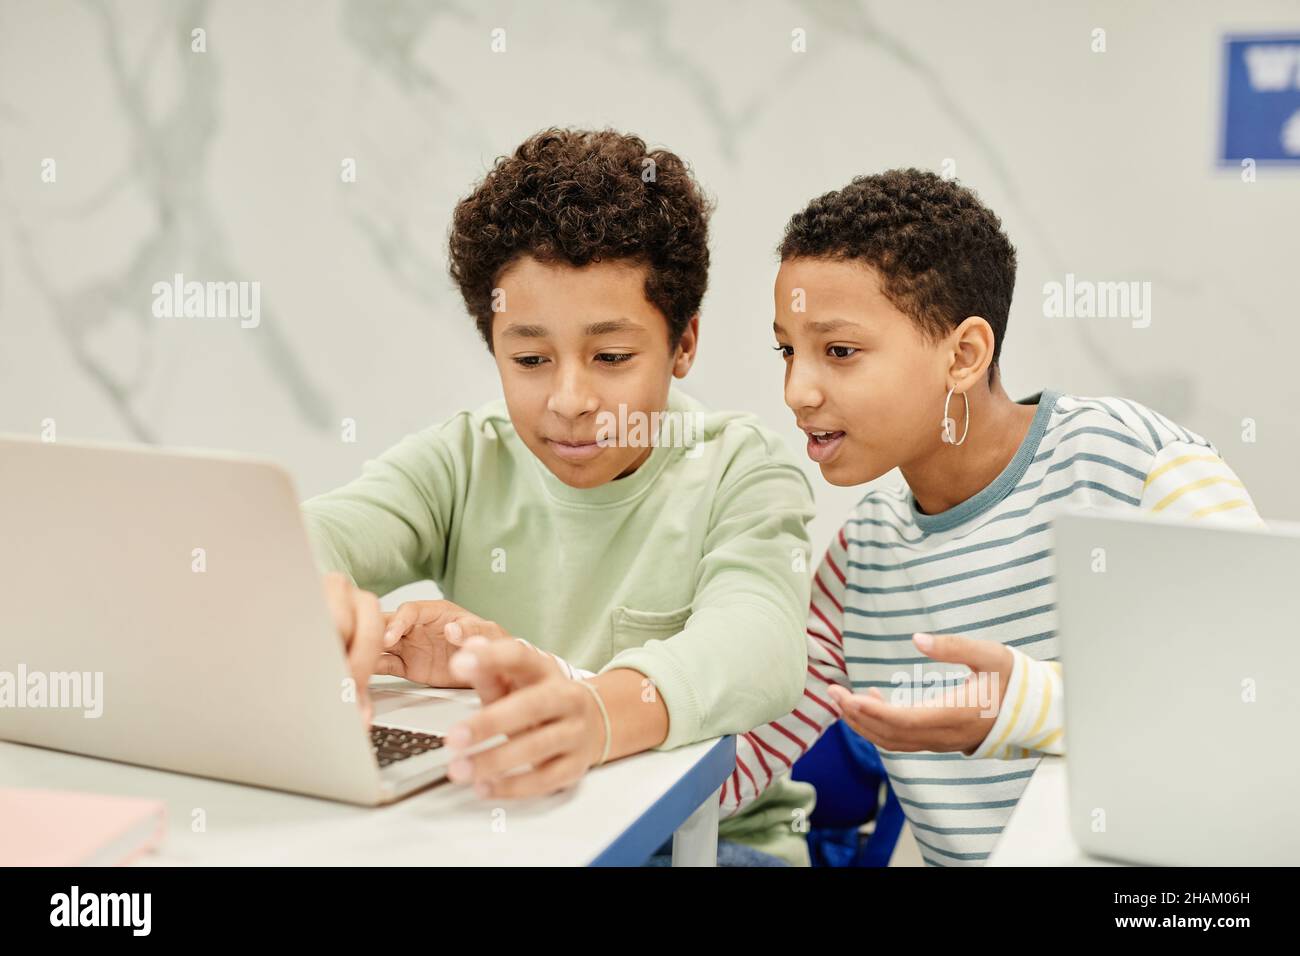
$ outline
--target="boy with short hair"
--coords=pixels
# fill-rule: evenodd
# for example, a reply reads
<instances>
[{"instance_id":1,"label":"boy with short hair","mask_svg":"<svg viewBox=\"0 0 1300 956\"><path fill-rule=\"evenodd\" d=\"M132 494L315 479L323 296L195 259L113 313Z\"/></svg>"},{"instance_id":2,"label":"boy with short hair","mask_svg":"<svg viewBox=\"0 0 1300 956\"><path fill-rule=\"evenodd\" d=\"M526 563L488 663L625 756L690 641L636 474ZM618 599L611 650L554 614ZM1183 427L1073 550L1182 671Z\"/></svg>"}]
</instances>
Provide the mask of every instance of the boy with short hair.
<instances>
[{"instance_id":1,"label":"boy with short hair","mask_svg":"<svg viewBox=\"0 0 1300 956\"><path fill-rule=\"evenodd\" d=\"M808 677L804 701L791 715L746 735L770 759L752 770L754 787L738 773L732 783L742 801L783 771L839 716L877 745L926 862L935 865L980 865L986 860L1042 755L1064 753L1061 665L1058 659L1050 519L1063 508L1088 507L1134 509L1199 519L1261 523L1248 493L1209 441L1130 399L1074 397L1049 390L1016 402L1002 388L999 363L1015 281L1016 255L997 218L970 190L929 172L903 168L862 178L814 200L786 226L775 289L777 349L785 361L785 399L808 438L807 452L831 483L846 486L867 483L898 467L906 486L867 492L833 541L816 575L808 624ZM946 691L937 702L924 697L940 678Z\"/></svg>"}]
</instances>

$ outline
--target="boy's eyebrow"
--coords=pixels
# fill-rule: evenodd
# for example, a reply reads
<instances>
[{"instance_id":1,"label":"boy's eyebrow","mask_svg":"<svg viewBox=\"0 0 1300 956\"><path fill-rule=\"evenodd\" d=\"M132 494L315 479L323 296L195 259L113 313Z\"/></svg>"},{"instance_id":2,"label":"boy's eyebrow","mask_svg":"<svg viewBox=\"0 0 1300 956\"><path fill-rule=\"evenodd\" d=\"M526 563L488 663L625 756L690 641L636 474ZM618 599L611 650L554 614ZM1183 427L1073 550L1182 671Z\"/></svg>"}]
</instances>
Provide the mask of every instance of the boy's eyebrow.
<instances>
[{"instance_id":1,"label":"boy's eyebrow","mask_svg":"<svg viewBox=\"0 0 1300 956\"><path fill-rule=\"evenodd\" d=\"M861 331L861 325L845 319L833 319L819 322L812 322L807 325L808 330L817 334L828 334L848 326ZM784 330L779 323L773 322L773 330L778 334L784 334Z\"/></svg>"},{"instance_id":2,"label":"boy's eyebrow","mask_svg":"<svg viewBox=\"0 0 1300 956\"><path fill-rule=\"evenodd\" d=\"M502 336L509 336L535 338L541 338L548 337L549 334L545 327L538 325L531 325L511 324L502 330Z\"/></svg>"},{"instance_id":3,"label":"boy's eyebrow","mask_svg":"<svg viewBox=\"0 0 1300 956\"><path fill-rule=\"evenodd\" d=\"M588 337L610 334L619 332L644 331L644 326L629 319L620 318L612 320L605 320L587 325L583 330L583 334ZM549 333L545 326L535 325L511 324L501 331L503 336L510 336L532 338L544 338L549 337Z\"/></svg>"},{"instance_id":4,"label":"boy's eyebrow","mask_svg":"<svg viewBox=\"0 0 1300 956\"><path fill-rule=\"evenodd\" d=\"M607 320L587 325L584 330L584 335L589 337L628 331L645 331L645 326L626 318L620 318L612 320Z\"/></svg>"}]
</instances>

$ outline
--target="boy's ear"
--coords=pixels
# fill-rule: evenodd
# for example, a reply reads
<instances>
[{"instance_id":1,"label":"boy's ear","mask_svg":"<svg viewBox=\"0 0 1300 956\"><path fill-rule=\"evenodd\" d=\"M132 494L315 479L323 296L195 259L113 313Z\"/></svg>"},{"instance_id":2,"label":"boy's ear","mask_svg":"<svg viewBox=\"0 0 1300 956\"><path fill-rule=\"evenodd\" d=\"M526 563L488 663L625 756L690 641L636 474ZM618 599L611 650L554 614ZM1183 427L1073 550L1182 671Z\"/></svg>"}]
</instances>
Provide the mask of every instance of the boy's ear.
<instances>
[{"instance_id":1,"label":"boy's ear","mask_svg":"<svg viewBox=\"0 0 1300 956\"><path fill-rule=\"evenodd\" d=\"M672 373L675 378L684 378L689 371L693 363L698 345L699 323L699 317L698 313L691 317L678 342L675 352Z\"/></svg>"},{"instance_id":2,"label":"boy's ear","mask_svg":"<svg viewBox=\"0 0 1300 956\"><path fill-rule=\"evenodd\" d=\"M949 370L950 380L959 392L964 392L972 384L986 378L994 355L995 338L991 325L981 316L969 316L951 334L952 353Z\"/></svg>"}]
</instances>

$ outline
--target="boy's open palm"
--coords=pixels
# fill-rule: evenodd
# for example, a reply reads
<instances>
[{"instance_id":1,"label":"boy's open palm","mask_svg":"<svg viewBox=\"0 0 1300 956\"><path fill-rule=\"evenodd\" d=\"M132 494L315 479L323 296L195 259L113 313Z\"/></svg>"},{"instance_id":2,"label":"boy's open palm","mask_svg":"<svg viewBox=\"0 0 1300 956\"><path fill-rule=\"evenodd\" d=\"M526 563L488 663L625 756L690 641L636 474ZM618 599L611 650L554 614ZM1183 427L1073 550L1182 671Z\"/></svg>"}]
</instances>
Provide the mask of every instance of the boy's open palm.
<instances>
[{"instance_id":1,"label":"boy's open palm","mask_svg":"<svg viewBox=\"0 0 1300 956\"><path fill-rule=\"evenodd\" d=\"M913 638L917 647L933 660L967 665L972 670L959 694L956 689L947 690L942 700L917 706L888 703L875 687L864 694L853 694L838 685L831 685L829 692L850 727L882 749L899 752L973 752L980 746L995 723L1012 672L1013 658L1011 651L1001 643L956 635L917 635Z\"/></svg>"}]
</instances>

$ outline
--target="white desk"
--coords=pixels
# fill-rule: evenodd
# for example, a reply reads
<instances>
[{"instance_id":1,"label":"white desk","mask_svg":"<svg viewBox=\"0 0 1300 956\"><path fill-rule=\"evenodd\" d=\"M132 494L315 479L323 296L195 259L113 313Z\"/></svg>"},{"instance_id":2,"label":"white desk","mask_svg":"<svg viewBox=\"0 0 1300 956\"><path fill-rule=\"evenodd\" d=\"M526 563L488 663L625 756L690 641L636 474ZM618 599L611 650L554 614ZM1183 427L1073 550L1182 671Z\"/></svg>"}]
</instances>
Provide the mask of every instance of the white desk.
<instances>
[{"instance_id":1,"label":"white desk","mask_svg":"<svg viewBox=\"0 0 1300 956\"><path fill-rule=\"evenodd\" d=\"M713 865L716 861L718 791L735 766L734 737L724 737L665 752L646 752L591 771L573 790L555 796L517 801L480 800L470 788L445 782L383 808L366 808L0 741L0 785L76 790L162 799L168 808L168 832L158 851L140 860L154 865L548 865L639 865L670 836L674 836L674 865ZM196 809L203 811L205 830L197 833L192 825Z\"/></svg>"},{"instance_id":2,"label":"white desk","mask_svg":"<svg viewBox=\"0 0 1300 956\"><path fill-rule=\"evenodd\" d=\"M1066 765L1062 757L1045 757L1040 762L987 862L988 866L1108 866L1117 864L1086 855L1073 840L1069 828L1067 810Z\"/></svg>"}]
</instances>

